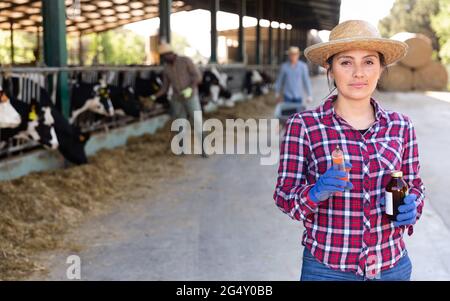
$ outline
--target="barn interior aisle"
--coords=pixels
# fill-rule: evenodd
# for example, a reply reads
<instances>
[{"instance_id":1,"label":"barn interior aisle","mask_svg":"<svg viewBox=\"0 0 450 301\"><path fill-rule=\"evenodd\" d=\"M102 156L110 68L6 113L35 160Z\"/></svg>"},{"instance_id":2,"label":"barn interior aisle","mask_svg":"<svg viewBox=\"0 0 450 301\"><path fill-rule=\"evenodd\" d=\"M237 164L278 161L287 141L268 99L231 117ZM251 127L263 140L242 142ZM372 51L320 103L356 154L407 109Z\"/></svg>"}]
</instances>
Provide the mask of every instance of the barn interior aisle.
<instances>
[{"instance_id":1,"label":"barn interior aisle","mask_svg":"<svg viewBox=\"0 0 450 301\"><path fill-rule=\"evenodd\" d=\"M46 268L42 272L38 271L28 278L34 280L66 280L66 257L72 254L79 254L82 261L82 277L86 280L260 280L298 280L300 272L302 248L300 241L303 226L279 211L272 198L277 169L276 165L262 166L257 155L213 155L206 161L197 156L184 156L176 161L184 165L183 171L169 178L163 177L156 186L147 181L148 187L136 185L105 213L88 219L65 236L63 245L70 247L49 252L43 252L35 258L37 265ZM386 108L401 111L410 116L415 122L423 160L422 175L429 185L429 202L420 225L415 226L415 235L405 238L411 258L415 265L412 276L412 280L444 280L450 278L450 226L445 220L449 213L444 190L437 188L445 186L445 179L437 176L437 171L443 168L450 168L449 163L433 159L445 155L445 146L450 143L444 133L450 130L450 122L446 118L450 105L445 98L431 97L421 92L376 92ZM312 78L314 101L309 107L316 107L327 95L327 84L324 75ZM264 105L255 110L260 117L270 117L273 112L273 105ZM255 107L242 103L238 115L242 117ZM221 116L231 116L231 109L224 109ZM446 130L436 131L436 124L440 124ZM423 117L424 103L427 117ZM440 136L437 140L430 132Z\"/></svg>"},{"instance_id":2,"label":"barn interior aisle","mask_svg":"<svg viewBox=\"0 0 450 301\"><path fill-rule=\"evenodd\" d=\"M35 261L29 259L37 252L59 248L77 250L77 244L63 241L61 235L76 229L85 218L103 214L121 203L131 204L143 197L152 203L157 201L156 195L158 191L177 190L177 186L170 186L161 190L162 185L192 172L197 173L195 169L186 166L196 155L175 156L171 151L170 142L174 134L170 130L171 123L167 122L166 126L162 128L155 134L146 134L142 136L129 138L125 146L101 151L89 158L89 164L50 171L32 173L17 179L0 182L0 193L3 197L2 207L0 215L0 245L3 256L0 266L1 279L16 279L26 276L32 271L38 271L44 268ZM224 107L213 113L208 113L208 118L242 118L270 116L274 106L274 96L270 94L239 103L233 108Z\"/></svg>"}]
</instances>

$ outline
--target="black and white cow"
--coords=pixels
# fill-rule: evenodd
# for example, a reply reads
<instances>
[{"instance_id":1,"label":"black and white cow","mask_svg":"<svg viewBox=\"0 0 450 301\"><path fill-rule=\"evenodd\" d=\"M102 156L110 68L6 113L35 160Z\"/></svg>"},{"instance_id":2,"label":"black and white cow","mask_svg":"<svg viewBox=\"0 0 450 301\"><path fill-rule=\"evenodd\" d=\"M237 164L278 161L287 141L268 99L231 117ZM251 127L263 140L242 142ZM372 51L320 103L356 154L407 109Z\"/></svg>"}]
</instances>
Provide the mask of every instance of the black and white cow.
<instances>
[{"instance_id":1,"label":"black and white cow","mask_svg":"<svg viewBox=\"0 0 450 301\"><path fill-rule=\"evenodd\" d=\"M163 83L162 74L159 72L151 71L146 75L140 73L137 77L136 76L134 90L136 95L140 101L143 106L148 109L152 109L155 107L150 99L150 96L156 94L162 87ZM155 100L155 104L165 109L170 109L170 104L168 100L168 95L164 94Z\"/></svg>"},{"instance_id":2,"label":"black and white cow","mask_svg":"<svg viewBox=\"0 0 450 301\"><path fill-rule=\"evenodd\" d=\"M203 73L202 81L199 86L199 93L202 105L205 106L210 101L220 106L226 106L231 107L235 104L231 100L232 95L231 91L227 87L229 81L233 78L225 73L219 72L214 66L209 70L205 70Z\"/></svg>"},{"instance_id":3,"label":"black and white cow","mask_svg":"<svg viewBox=\"0 0 450 301\"><path fill-rule=\"evenodd\" d=\"M258 96L267 94L269 92L270 86L273 80L271 78L268 74L262 71L256 70L250 70L246 72L244 84L244 90L246 91L247 95Z\"/></svg>"},{"instance_id":4,"label":"black and white cow","mask_svg":"<svg viewBox=\"0 0 450 301\"><path fill-rule=\"evenodd\" d=\"M16 126L11 128L2 128L0 131L0 138L2 142L2 147L4 147L12 138L35 141L47 148L56 149L59 147L59 143L54 126L54 120L52 116L50 107L41 105L35 101L28 103L18 99L13 95L8 92L9 88L7 82L4 82L2 93L4 98L7 97L10 103L14 108L16 112L20 115L21 122Z\"/></svg>"},{"instance_id":5,"label":"black and white cow","mask_svg":"<svg viewBox=\"0 0 450 301\"><path fill-rule=\"evenodd\" d=\"M114 115L114 108L110 96L109 88L103 79L98 83L85 83L80 81L73 83L71 91L71 98L70 102L71 110L70 123L74 123L78 117L78 116L87 111L93 112L97 114L110 117Z\"/></svg>"},{"instance_id":6,"label":"black and white cow","mask_svg":"<svg viewBox=\"0 0 450 301\"><path fill-rule=\"evenodd\" d=\"M38 86L39 94L39 102L34 96L29 103L17 99L13 92L8 95L7 91L14 91L13 87L13 81L11 80L5 90L3 97L10 98L10 103L21 116L21 123L14 128L7 128L2 129L0 134L3 144L7 144L11 138L18 139L32 140L37 142L47 148L56 149L62 154L65 159L75 164L82 164L87 163L87 158L84 149L84 147L89 138L89 134L82 133L78 127L71 125L65 117L57 110L48 93L44 88Z\"/></svg>"},{"instance_id":7,"label":"black and white cow","mask_svg":"<svg viewBox=\"0 0 450 301\"><path fill-rule=\"evenodd\" d=\"M21 117L15 109L11 104L9 98L3 90L2 85L0 85L0 128L14 128L20 125L21 121Z\"/></svg>"},{"instance_id":8,"label":"black and white cow","mask_svg":"<svg viewBox=\"0 0 450 301\"><path fill-rule=\"evenodd\" d=\"M42 90L41 93L40 102L42 106L50 108L50 114L54 121L53 127L54 127L59 143L58 149L65 159L77 165L89 163L85 152L85 145L90 137L90 133L83 133L79 127L70 123L56 107L52 103L46 90Z\"/></svg>"},{"instance_id":9,"label":"black and white cow","mask_svg":"<svg viewBox=\"0 0 450 301\"><path fill-rule=\"evenodd\" d=\"M137 98L133 88L130 86L126 87L122 87L118 86L108 85L109 94L114 110L114 115L127 115L138 118L140 116L141 108L141 103Z\"/></svg>"}]
</instances>

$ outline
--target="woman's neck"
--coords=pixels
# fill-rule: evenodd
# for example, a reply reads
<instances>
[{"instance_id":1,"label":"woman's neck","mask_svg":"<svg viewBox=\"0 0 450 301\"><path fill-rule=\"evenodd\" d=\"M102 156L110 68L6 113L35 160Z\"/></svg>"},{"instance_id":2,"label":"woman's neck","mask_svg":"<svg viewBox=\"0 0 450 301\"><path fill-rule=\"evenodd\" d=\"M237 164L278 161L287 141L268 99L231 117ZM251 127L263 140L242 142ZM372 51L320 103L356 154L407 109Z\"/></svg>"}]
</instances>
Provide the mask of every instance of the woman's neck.
<instances>
[{"instance_id":1,"label":"woman's neck","mask_svg":"<svg viewBox=\"0 0 450 301\"><path fill-rule=\"evenodd\" d=\"M370 97L366 99L362 100L355 100L347 99L339 94L334 104L334 108L336 113L345 120L353 127L357 129L365 129L369 127L375 120L375 114L373 106L371 104Z\"/></svg>"}]
</instances>

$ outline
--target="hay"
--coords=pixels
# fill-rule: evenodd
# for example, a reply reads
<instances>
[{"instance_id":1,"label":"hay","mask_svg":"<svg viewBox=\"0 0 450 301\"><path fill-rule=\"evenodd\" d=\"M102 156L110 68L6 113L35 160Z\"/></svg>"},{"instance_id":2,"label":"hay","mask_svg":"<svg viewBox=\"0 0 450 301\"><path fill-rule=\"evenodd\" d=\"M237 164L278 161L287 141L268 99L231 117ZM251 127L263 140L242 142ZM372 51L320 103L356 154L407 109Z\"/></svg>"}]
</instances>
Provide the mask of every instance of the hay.
<instances>
[{"instance_id":1,"label":"hay","mask_svg":"<svg viewBox=\"0 0 450 301\"><path fill-rule=\"evenodd\" d=\"M380 79L379 84L380 89L388 91L410 91L413 87L413 73L411 69L407 67L403 66L399 64L395 64L388 66L386 71L384 71Z\"/></svg>"},{"instance_id":2,"label":"hay","mask_svg":"<svg viewBox=\"0 0 450 301\"><path fill-rule=\"evenodd\" d=\"M51 171L33 173L17 179L0 182L0 280L22 279L37 271L46 271L34 258L38 252L67 247L69 243L63 241L63 236L69 229L73 229L89 216L105 212L115 202L133 199L131 191L143 186L153 192L161 181L167 180L182 174L186 156L174 156L170 149L170 139L175 134L170 131L170 122L154 134L129 138L126 145L110 150L102 150L90 158L90 164ZM273 112L274 97L270 95L239 103L233 108L224 108L205 117L224 118L232 118L265 117Z\"/></svg>"},{"instance_id":3,"label":"hay","mask_svg":"<svg viewBox=\"0 0 450 301\"><path fill-rule=\"evenodd\" d=\"M414 89L426 91L427 90L445 90L447 87L448 75L445 66L438 62L432 61L423 67L414 71L413 81Z\"/></svg>"},{"instance_id":4,"label":"hay","mask_svg":"<svg viewBox=\"0 0 450 301\"><path fill-rule=\"evenodd\" d=\"M394 35L392 39L398 40L404 42L409 46L406 56L399 62L407 67L414 68L418 68L424 66L431 61L432 53L433 49L431 40L426 36L422 34L405 32L401 32Z\"/></svg>"}]
</instances>

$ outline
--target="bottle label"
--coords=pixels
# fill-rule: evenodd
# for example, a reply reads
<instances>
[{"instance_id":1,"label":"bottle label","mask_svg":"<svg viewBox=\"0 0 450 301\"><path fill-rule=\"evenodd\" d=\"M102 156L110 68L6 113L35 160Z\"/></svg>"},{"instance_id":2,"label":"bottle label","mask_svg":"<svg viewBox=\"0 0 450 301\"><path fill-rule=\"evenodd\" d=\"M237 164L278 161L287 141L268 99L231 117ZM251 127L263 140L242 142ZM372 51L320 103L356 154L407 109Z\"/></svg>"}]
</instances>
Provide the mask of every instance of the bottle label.
<instances>
[{"instance_id":1,"label":"bottle label","mask_svg":"<svg viewBox=\"0 0 450 301\"><path fill-rule=\"evenodd\" d=\"M385 200L386 208L385 210L386 214L391 215L393 215L393 197L392 192L385 191Z\"/></svg>"}]
</instances>

